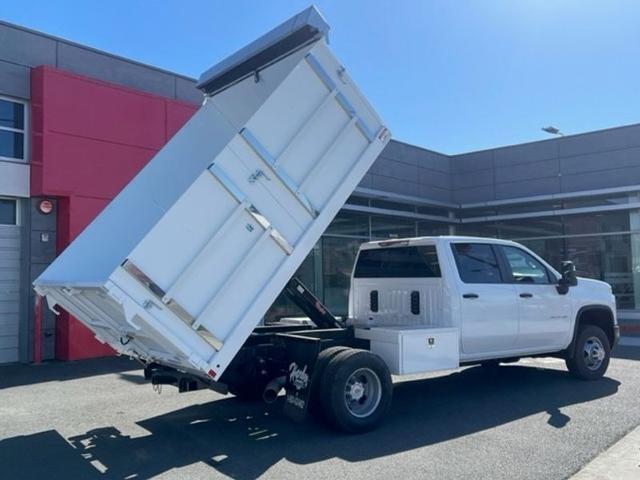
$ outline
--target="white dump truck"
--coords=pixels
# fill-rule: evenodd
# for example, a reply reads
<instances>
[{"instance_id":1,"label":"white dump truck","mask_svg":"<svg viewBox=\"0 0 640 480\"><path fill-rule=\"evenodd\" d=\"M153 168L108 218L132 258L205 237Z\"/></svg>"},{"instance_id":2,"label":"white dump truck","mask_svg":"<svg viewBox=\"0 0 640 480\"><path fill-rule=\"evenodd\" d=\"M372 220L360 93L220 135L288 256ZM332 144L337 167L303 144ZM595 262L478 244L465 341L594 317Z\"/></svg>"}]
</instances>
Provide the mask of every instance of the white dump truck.
<instances>
[{"instance_id":1,"label":"white dump truck","mask_svg":"<svg viewBox=\"0 0 640 480\"><path fill-rule=\"evenodd\" d=\"M205 93L202 107L153 159L33 284L52 310L63 307L119 353L136 358L144 365L145 377L155 385L172 384L182 392L204 388L273 402L284 387L284 412L299 420L309 411L322 416L339 429L357 433L375 427L384 416L392 399L392 376L452 369L477 362L490 367L525 356L554 355L566 358L570 371L584 379L600 378L607 368L610 350L618 338L614 298L607 283L577 278L570 262L560 274L529 250L512 242L458 237L421 238L375 242L362 245L353 272L347 320L339 320L298 280L292 276L391 137L388 130L325 42L329 27L312 6L205 72L197 85ZM259 325L267 310L283 290L310 319L311 325Z\"/></svg>"}]
</instances>

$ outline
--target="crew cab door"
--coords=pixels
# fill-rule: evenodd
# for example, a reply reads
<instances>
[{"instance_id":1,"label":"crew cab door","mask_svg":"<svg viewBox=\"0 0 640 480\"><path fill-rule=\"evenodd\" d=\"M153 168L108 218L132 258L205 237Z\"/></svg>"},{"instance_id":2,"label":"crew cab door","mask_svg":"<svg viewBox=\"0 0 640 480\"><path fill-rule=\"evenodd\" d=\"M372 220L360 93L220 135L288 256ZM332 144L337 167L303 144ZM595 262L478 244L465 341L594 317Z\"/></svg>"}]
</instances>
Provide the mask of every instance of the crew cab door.
<instances>
[{"instance_id":1,"label":"crew cab door","mask_svg":"<svg viewBox=\"0 0 640 480\"><path fill-rule=\"evenodd\" d=\"M525 351L543 351L561 347L567 343L572 328L571 315L571 305L569 295L560 295L556 288L557 282L552 273L539 261L533 256L524 250L515 246L500 245L498 248L503 256L508 272L508 280L516 287L519 313L519 332L517 342L518 349Z\"/></svg>"},{"instance_id":2,"label":"crew cab door","mask_svg":"<svg viewBox=\"0 0 640 480\"><path fill-rule=\"evenodd\" d=\"M499 254L495 245L488 243L477 243L462 242L451 244L458 275L457 282L458 293L461 297L461 352L466 355L481 356L511 351L515 348L518 331L518 304L515 284L504 282L505 273L499 262Z\"/></svg>"}]
</instances>

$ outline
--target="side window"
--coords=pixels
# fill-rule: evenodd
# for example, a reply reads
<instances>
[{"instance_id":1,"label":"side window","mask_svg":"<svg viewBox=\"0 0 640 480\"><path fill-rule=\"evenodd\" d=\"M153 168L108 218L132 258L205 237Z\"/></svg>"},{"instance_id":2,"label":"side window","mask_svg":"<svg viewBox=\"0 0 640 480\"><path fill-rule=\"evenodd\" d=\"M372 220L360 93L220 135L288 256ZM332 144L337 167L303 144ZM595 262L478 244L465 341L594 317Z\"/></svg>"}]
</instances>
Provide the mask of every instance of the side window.
<instances>
[{"instance_id":1,"label":"side window","mask_svg":"<svg viewBox=\"0 0 640 480\"><path fill-rule=\"evenodd\" d=\"M25 160L25 108L24 104L0 98L0 158Z\"/></svg>"},{"instance_id":2,"label":"side window","mask_svg":"<svg viewBox=\"0 0 640 480\"><path fill-rule=\"evenodd\" d=\"M354 278L426 278L441 277L435 246L412 246L410 247L396 247L361 250L357 262L354 274Z\"/></svg>"},{"instance_id":3,"label":"side window","mask_svg":"<svg viewBox=\"0 0 640 480\"><path fill-rule=\"evenodd\" d=\"M490 244L472 243L454 243L452 246L456 263L461 279L465 283L501 283L502 279L498 262L493 250Z\"/></svg>"},{"instance_id":4,"label":"side window","mask_svg":"<svg viewBox=\"0 0 640 480\"><path fill-rule=\"evenodd\" d=\"M0 198L0 225L17 225L17 203L15 200L7 199Z\"/></svg>"},{"instance_id":5,"label":"side window","mask_svg":"<svg viewBox=\"0 0 640 480\"><path fill-rule=\"evenodd\" d=\"M516 247L504 246L502 248L510 268L515 282L525 284L550 284L547 269L541 263L528 253Z\"/></svg>"}]
</instances>

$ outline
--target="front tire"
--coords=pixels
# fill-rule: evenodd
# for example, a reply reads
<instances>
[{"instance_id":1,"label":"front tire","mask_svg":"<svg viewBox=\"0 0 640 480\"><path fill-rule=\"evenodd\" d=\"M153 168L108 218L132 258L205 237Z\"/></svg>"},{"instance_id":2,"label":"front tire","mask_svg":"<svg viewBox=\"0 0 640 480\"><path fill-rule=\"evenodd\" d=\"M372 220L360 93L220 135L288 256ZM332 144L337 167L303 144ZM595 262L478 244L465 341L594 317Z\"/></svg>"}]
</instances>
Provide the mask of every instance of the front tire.
<instances>
[{"instance_id":1,"label":"front tire","mask_svg":"<svg viewBox=\"0 0 640 480\"><path fill-rule=\"evenodd\" d=\"M390 407L393 387L390 372L384 361L378 356L364 350L349 349L339 353L330 360L323 375L321 389L321 397L325 418L336 428L351 433L360 433L374 429L383 419Z\"/></svg>"},{"instance_id":2,"label":"front tire","mask_svg":"<svg viewBox=\"0 0 640 480\"><path fill-rule=\"evenodd\" d=\"M611 350L608 338L602 329L594 325L586 325L580 329L576 340L572 357L566 359L566 364L570 373L577 378L584 380L596 380L601 378L605 373L608 367L610 360L610 352Z\"/></svg>"}]
</instances>

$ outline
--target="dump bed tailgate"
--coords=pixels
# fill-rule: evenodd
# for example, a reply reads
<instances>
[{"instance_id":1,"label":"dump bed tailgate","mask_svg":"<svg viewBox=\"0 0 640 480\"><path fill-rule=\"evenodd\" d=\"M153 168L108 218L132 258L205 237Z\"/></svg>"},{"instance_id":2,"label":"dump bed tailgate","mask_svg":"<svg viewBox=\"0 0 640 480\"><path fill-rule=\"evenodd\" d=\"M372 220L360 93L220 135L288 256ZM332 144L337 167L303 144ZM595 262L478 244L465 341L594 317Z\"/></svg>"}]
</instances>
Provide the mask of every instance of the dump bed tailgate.
<instances>
[{"instance_id":1,"label":"dump bed tailgate","mask_svg":"<svg viewBox=\"0 0 640 480\"><path fill-rule=\"evenodd\" d=\"M314 9L309 9L239 52L200 81L208 97L201 109L96 220L35 283L37 291L47 296L50 305L60 305L89 327L97 337L122 353L214 377L218 379L389 140L389 132L324 42L327 27ZM306 22L306 36L300 37L300 26ZM108 258L99 260L101 246ZM111 230L109 243L102 237ZM101 263L92 272L91 262Z\"/></svg>"}]
</instances>

